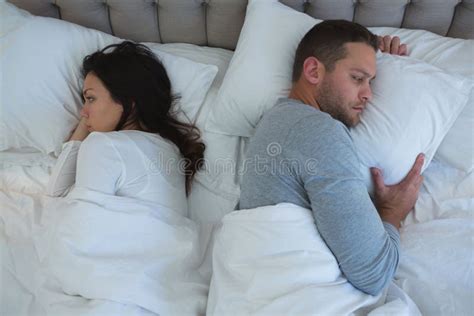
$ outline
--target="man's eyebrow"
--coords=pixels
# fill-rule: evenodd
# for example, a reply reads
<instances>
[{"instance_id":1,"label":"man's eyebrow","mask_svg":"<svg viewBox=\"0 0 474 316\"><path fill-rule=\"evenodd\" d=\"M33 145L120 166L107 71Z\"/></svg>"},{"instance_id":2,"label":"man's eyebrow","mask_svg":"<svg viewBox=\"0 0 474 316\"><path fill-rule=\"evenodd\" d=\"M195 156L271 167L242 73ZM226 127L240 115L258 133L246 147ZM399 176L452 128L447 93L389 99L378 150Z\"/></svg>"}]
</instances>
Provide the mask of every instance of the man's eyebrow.
<instances>
[{"instance_id":1,"label":"man's eyebrow","mask_svg":"<svg viewBox=\"0 0 474 316\"><path fill-rule=\"evenodd\" d=\"M375 79L376 75L374 74L373 76L365 71L365 70L358 68L351 68L352 71L356 71L361 73L365 75L363 76L370 78L371 80Z\"/></svg>"}]
</instances>

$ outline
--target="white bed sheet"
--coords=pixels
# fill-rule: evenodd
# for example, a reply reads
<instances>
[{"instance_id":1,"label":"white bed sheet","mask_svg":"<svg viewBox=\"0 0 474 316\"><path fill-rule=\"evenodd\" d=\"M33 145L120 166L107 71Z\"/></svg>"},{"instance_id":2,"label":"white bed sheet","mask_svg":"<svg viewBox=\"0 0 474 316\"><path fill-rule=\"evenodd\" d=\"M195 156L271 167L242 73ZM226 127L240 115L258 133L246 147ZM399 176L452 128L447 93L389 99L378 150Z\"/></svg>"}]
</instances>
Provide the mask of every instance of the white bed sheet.
<instances>
[{"instance_id":1,"label":"white bed sheet","mask_svg":"<svg viewBox=\"0 0 474 316\"><path fill-rule=\"evenodd\" d=\"M424 173L424 181L414 211L410 213L404 222L400 231L401 237L401 254L399 268L395 277L397 285L405 291L415 302L424 315L471 315L474 310L474 277L473 273L474 261L474 172L464 172L438 160L434 159Z\"/></svg>"},{"instance_id":2,"label":"white bed sheet","mask_svg":"<svg viewBox=\"0 0 474 316\"><path fill-rule=\"evenodd\" d=\"M396 280L397 284L407 292L424 314L463 315L473 311L472 294L474 290L474 281L472 273L473 259L472 253L473 245L474 178L473 173L466 173L434 159L424 174L425 180L415 210L407 219L401 231L403 252ZM56 284L44 284L37 251L33 246L32 237L39 233L38 228L44 204L50 199L43 195L55 158L26 151L22 152L0 152L0 214L1 274L0 313L7 315L43 315L42 301L46 297L53 303L55 314L102 315L109 314L145 315L147 311L105 301L91 301L62 293ZM239 137L220 135L204 131L203 124L212 106L218 88L232 55L230 51L212 48L200 48L187 44L162 45L164 51L177 54L201 62L219 65L219 72L200 111L196 122L203 132L203 138L207 145L206 154L208 168L197 175L189 200L190 217L200 225L200 240L202 255L201 274L210 280L211 268L212 233L222 217L233 210L238 200L239 192L239 169L246 140Z\"/></svg>"}]
</instances>

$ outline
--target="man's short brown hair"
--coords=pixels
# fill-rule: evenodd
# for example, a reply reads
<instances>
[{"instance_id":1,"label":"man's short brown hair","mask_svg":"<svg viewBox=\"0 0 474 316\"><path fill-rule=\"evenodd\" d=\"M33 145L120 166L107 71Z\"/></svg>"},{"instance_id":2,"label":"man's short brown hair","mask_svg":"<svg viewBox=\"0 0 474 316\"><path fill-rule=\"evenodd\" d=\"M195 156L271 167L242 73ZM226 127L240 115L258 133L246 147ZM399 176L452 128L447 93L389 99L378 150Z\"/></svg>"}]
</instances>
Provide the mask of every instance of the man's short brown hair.
<instances>
[{"instance_id":1,"label":"man's short brown hair","mask_svg":"<svg viewBox=\"0 0 474 316\"><path fill-rule=\"evenodd\" d=\"M293 68L292 80L295 82L300 78L303 68L304 61L309 57L313 56L323 63L327 71L331 72L334 68L336 62L341 59L345 58L347 54L345 44L353 42L361 43L365 43L370 46L377 52L378 46L377 36L361 25L357 23L344 20L326 20L316 25L310 30L305 35L299 44L296 53Z\"/></svg>"}]
</instances>

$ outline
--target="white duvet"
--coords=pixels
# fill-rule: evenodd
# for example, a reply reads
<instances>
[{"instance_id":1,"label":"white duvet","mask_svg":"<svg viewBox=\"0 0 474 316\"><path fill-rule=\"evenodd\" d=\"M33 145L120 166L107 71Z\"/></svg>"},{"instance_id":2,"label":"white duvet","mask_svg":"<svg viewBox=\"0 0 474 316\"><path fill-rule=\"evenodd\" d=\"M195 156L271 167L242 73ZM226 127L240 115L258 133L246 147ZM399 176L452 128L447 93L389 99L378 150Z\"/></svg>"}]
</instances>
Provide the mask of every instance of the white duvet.
<instances>
[{"instance_id":1,"label":"white duvet","mask_svg":"<svg viewBox=\"0 0 474 316\"><path fill-rule=\"evenodd\" d=\"M2 286L0 301L1 315L199 315L205 312L209 283L196 271L201 262L197 224L175 211L159 205L78 188L73 189L66 198L52 198L42 195L6 191L3 187L0 193L2 208L0 215L1 276ZM8 173L3 173L4 179L8 180Z\"/></svg>"},{"instance_id":2,"label":"white duvet","mask_svg":"<svg viewBox=\"0 0 474 316\"><path fill-rule=\"evenodd\" d=\"M392 315L417 314L410 302L414 302L423 315L471 315L474 308L474 277L473 273L474 259L473 253L474 245L474 174L463 172L434 160L424 174L425 178L415 209L409 216L400 230L401 240L400 263L393 282L384 295L373 297L364 294L351 286L338 269L337 263L317 231L310 211L290 204L282 204L229 213L223 218L222 225L215 237L213 260L213 272L207 310L209 315L307 315L388 314Z\"/></svg>"},{"instance_id":3,"label":"white duvet","mask_svg":"<svg viewBox=\"0 0 474 316\"><path fill-rule=\"evenodd\" d=\"M162 315L196 315L203 312L206 305L208 285L196 272L199 262L198 230L194 223L177 212L157 204L124 197L112 196L76 187L63 199L54 200L46 206L43 215L45 231L36 238L35 243L48 281L56 281L64 292L70 295L78 295L87 299L104 300L138 307Z\"/></svg>"},{"instance_id":4,"label":"white duvet","mask_svg":"<svg viewBox=\"0 0 474 316\"><path fill-rule=\"evenodd\" d=\"M355 315L378 314L421 315L409 297L393 284L383 294L372 296L359 291L350 284L341 272L335 258L317 231L311 211L289 203L233 212L223 217L222 226L216 236L213 257L213 273L207 311L209 315Z\"/></svg>"}]
</instances>

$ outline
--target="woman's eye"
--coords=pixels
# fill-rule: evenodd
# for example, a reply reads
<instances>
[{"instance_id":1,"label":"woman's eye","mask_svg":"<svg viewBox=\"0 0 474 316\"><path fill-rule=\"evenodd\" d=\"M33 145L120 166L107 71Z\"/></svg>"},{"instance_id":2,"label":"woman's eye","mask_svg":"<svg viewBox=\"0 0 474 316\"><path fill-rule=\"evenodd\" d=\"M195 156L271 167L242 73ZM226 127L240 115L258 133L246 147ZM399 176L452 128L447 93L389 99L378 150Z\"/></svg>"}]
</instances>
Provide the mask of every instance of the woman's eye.
<instances>
[{"instance_id":1,"label":"woman's eye","mask_svg":"<svg viewBox=\"0 0 474 316\"><path fill-rule=\"evenodd\" d=\"M93 100L93 98L92 97L88 97L85 99L89 102L92 102Z\"/></svg>"}]
</instances>

